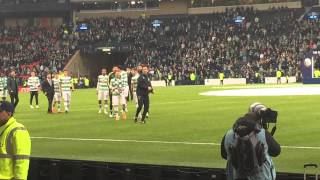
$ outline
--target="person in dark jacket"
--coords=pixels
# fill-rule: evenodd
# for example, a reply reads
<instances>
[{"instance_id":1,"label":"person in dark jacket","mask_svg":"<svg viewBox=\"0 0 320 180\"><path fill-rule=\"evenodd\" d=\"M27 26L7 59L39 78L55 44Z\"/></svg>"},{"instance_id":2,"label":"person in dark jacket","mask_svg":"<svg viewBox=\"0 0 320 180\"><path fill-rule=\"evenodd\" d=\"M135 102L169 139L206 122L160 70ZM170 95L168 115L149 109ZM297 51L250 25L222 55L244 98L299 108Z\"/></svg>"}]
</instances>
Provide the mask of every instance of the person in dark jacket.
<instances>
[{"instance_id":1,"label":"person in dark jacket","mask_svg":"<svg viewBox=\"0 0 320 180\"><path fill-rule=\"evenodd\" d=\"M10 72L10 77L8 79L7 85L8 91L10 95L11 103L13 105L14 109L15 109L19 102L18 89L18 78L16 78L16 73L14 70Z\"/></svg>"},{"instance_id":2,"label":"person in dark jacket","mask_svg":"<svg viewBox=\"0 0 320 180\"><path fill-rule=\"evenodd\" d=\"M43 81L42 85L42 89L46 96L48 100L48 111L46 112L51 113L52 113L52 104L54 96L55 91L54 90L54 84L52 80L52 74L48 73L50 74L47 74L47 77L45 81Z\"/></svg>"},{"instance_id":3,"label":"person in dark jacket","mask_svg":"<svg viewBox=\"0 0 320 180\"><path fill-rule=\"evenodd\" d=\"M139 77L137 83L137 89L136 91L138 99L138 106L135 117L135 122L137 122L138 116L143 106L144 108L144 110L142 116L141 122L144 123L145 123L146 114L148 113L149 109L149 95L150 91L152 94L153 90L153 87L152 89L151 83L148 77L148 72L149 70L147 66L144 66L142 69L142 73Z\"/></svg>"}]
</instances>

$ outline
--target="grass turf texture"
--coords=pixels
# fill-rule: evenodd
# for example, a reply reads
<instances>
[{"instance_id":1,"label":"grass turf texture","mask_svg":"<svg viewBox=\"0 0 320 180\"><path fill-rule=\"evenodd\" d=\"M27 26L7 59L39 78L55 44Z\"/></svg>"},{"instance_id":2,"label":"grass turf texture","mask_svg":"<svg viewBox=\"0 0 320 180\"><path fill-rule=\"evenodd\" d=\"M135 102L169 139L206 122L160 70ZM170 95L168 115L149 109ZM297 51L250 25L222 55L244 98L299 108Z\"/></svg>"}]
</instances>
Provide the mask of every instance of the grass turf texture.
<instances>
[{"instance_id":1,"label":"grass turf texture","mask_svg":"<svg viewBox=\"0 0 320 180\"><path fill-rule=\"evenodd\" d=\"M270 87L269 86L226 86L222 87L212 86L192 86L157 88L155 94L151 96L150 118L145 125L132 123L135 110L133 102L129 103L128 121L117 122L103 114L98 114L98 109L96 93L95 89L77 90L72 94L71 111L67 114L56 114L50 115L46 113L47 103L46 98L41 94L40 99L40 109L30 109L28 104L29 100L29 94L20 94L20 101L15 118L28 128L32 137L96 138L101 139L126 139L160 141L178 141L220 143L222 137L237 118L245 113L252 102L261 102L279 111L278 128L275 136L281 145L296 146L311 146L320 147L319 134L320 124L319 111L320 107L319 96L296 96L274 97L214 97L200 96L199 93L213 90ZM224 168L227 162L220 157L220 146L206 145L172 144L148 143L121 142L82 141L62 140L32 139L32 157L39 157L91 160L114 162L122 162L205 167ZM280 156L274 159L277 171L288 172L303 172L303 163L320 163L320 149L291 149L283 148ZM284 86L271 86L275 88Z\"/></svg>"}]
</instances>

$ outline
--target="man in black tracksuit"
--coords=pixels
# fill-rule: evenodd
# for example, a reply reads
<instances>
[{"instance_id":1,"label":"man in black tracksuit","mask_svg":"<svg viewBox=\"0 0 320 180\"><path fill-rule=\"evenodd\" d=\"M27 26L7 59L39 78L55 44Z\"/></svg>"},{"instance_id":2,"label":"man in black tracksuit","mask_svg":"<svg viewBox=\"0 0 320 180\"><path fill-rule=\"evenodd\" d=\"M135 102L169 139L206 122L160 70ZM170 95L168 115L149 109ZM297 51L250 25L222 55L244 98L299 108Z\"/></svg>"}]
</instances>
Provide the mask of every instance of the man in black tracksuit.
<instances>
[{"instance_id":1,"label":"man in black tracksuit","mask_svg":"<svg viewBox=\"0 0 320 180\"><path fill-rule=\"evenodd\" d=\"M19 102L18 89L18 78L16 77L16 73L13 69L13 71L11 71L10 76L8 79L7 85L8 91L10 95L11 103L14 108L15 109Z\"/></svg>"},{"instance_id":2,"label":"man in black tracksuit","mask_svg":"<svg viewBox=\"0 0 320 180\"><path fill-rule=\"evenodd\" d=\"M133 76L133 75L130 68L127 68L128 78L128 83L129 87L132 87L131 86L132 83L131 80ZM127 97L127 101L128 103L131 99L132 102L133 98L133 93L131 88L130 88L129 88L129 92Z\"/></svg>"},{"instance_id":3,"label":"man in black tracksuit","mask_svg":"<svg viewBox=\"0 0 320 180\"><path fill-rule=\"evenodd\" d=\"M54 84L52 78L52 74L48 73L50 74L47 74L47 77L45 81L43 81L42 85L42 89L46 96L48 100L48 109L47 113L52 113L52 104L55 92L54 91L55 87L54 89Z\"/></svg>"},{"instance_id":4,"label":"man in black tracksuit","mask_svg":"<svg viewBox=\"0 0 320 180\"><path fill-rule=\"evenodd\" d=\"M137 89L136 91L138 99L138 107L136 112L135 121L136 123L139 114L142 108L143 106L144 108L144 110L142 116L141 122L144 123L145 123L145 121L146 115L149 110L149 93L153 91L150 80L149 81L148 74L148 67L144 66L142 70L142 73L139 77L137 83Z\"/></svg>"}]
</instances>

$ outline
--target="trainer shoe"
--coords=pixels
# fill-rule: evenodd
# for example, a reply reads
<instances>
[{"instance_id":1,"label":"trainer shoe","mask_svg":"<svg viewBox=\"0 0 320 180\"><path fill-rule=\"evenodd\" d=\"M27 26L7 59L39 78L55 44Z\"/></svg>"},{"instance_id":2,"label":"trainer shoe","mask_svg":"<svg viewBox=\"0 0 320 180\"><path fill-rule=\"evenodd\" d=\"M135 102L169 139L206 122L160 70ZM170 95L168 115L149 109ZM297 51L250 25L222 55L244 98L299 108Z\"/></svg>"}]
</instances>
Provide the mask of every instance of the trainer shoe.
<instances>
[{"instance_id":1,"label":"trainer shoe","mask_svg":"<svg viewBox=\"0 0 320 180\"><path fill-rule=\"evenodd\" d=\"M110 118L113 118L113 114L111 112L109 115Z\"/></svg>"},{"instance_id":2,"label":"trainer shoe","mask_svg":"<svg viewBox=\"0 0 320 180\"><path fill-rule=\"evenodd\" d=\"M35 109L34 108L31 104L30 107L31 109Z\"/></svg>"},{"instance_id":3,"label":"trainer shoe","mask_svg":"<svg viewBox=\"0 0 320 180\"><path fill-rule=\"evenodd\" d=\"M104 114L108 114L108 111L106 110L104 110Z\"/></svg>"},{"instance_id":4,"label":"trainer shoe","mask_svg":"<svg viewBox=\"0 0 320 180\"><path fill-rule=\"evenodd\" d=\"M116 121L119 121L120 119L119 115L116 115L115 118Z\"/></svg>"},{"instance_id":5,"label":"trainer shoe","mask_svg":"<svg viewBox=\"0 0 320 180\"><path fill-rule=\"evenodd\" d=\"M125 108L125 112L128 112L128 108Z\"/></svg>"},{"instance_id":6,"label":"trainer shoe","mask_svg":"<svg viewBox=\"0 0 320 180\"><path fill-rule=\"evenodd\" d=\"M102 110L100 108L98 112L100 115L102 112Z\"/></svg>"},{"instance_id":7,"label":"trainer shoe","mask_svg":"<svg viewBox=\"0 0 320 180\"><path fill-rule=\"evenodd\" d=\"M36 104L36 108L39 109L39 106L37 105Z\"/></svg>"}]
</instances>

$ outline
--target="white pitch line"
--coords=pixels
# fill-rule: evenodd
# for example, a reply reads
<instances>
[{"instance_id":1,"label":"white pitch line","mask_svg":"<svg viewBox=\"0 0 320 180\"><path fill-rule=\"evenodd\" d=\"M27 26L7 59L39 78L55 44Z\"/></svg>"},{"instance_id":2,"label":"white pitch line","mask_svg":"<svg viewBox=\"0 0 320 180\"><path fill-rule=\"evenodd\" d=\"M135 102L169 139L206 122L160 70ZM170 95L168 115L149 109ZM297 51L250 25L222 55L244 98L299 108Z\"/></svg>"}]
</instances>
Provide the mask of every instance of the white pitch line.
<instances>
[{"instance_id":1,"label":"white pitch line","mask_svg":"<svg viewBox=\"0 0 320 180\"><path fill-rule=\"evenodd\" d=\"M46 137L31 137L31 139L39 139L56 140L62 140L79 141L94 141L111 142L125 142L142 143L150 143L167 144L176 144L193 145L214 145L216 146L221 144L215 143L209 143L185 142L180 142L164 141L160 141L142 140L130 140L112 139L95 139L77 138L64 138Z\"/></svg>"},{"instance_id":2,"label":"white pitch line","mask_svg":"<svg viewBox=\"0 0 320 180\"><path fill-rule=\"evenodd\" d=\"M206 145L219 146L222 144L218 143L214 143L198 142L185 142L163 141L142 140L130 140L112 139L100 139L82 138L66 138L48 137L31 137L31 139L38 139L55 140L59 140L78 141L91 141L110 142L123 142L142 143L147 143L166 144L174 144L193 145ZM305 149L320 150L320 147L296 146L281 146L281 148L288 149Z\"/></svg>"}]
</instances>

